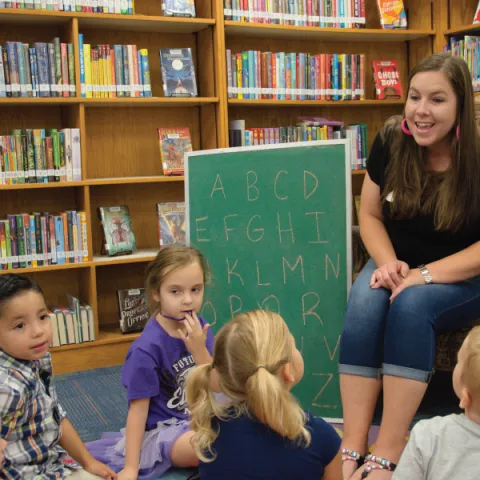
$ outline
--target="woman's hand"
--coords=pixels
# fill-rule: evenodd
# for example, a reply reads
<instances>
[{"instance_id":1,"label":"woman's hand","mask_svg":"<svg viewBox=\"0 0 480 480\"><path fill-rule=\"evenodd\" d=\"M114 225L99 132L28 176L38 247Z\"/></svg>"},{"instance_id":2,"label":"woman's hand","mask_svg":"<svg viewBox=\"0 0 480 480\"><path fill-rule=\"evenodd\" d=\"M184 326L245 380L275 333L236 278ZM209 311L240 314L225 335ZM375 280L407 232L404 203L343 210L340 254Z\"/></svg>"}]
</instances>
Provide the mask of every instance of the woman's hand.
<instances>
[{"instance_id":1,"label":"woman's hand","mask_svg":"<svg viewBox=\"0 0 480 480\"><path fill-rule=\"evenodd\" d=\"M371 278L370 283L370 288L378 288L382 287L393 291L393 290L401 285L407 276L410 269L409 268L408 264L402 261L396 260L397 261L385 263L374 271Z\"/></svg>"},{"instance_id":2,"label":"woman's hand","mask_svg":"<svg viewBox=\"0 0 480 480\"><path fill-rule=\"evenodd\" d=\"M425 280L419 269L413 269L408 272L406 277L401 284L392 290L392 294L390 298L391 304L394 300L402 291L411 286L418 285L425 285Z\"/></svg>"}]
</instances>

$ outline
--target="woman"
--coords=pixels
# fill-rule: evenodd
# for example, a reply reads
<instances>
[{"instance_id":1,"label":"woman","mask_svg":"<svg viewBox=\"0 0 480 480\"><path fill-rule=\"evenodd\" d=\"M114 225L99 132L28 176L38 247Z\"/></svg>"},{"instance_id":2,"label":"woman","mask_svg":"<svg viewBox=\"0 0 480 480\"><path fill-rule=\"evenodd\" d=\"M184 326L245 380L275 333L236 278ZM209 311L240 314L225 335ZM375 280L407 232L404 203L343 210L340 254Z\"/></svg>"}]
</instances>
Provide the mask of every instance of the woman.
<instances>
[{"instance_id":1,"label":"woman","mask_svg":"<svg viewBox=\"0 0 480 480\"><path fill-rule=\"evenodd\" d=\"M340 349L340 383L344 411L343 470L345 479L371 478L376 480L389 479L405 445L404 439L434 371L436 331L456 330L469 325L480 313L480 142L475 122L472 80L465 61L445 53L430 56L412 70L408 83L404 119L390 119L374 141L367 165L367 174L363 183L360 217L361 236L371 258L353 285L347 308ZM384 408L379 435L372 456L363 457L367 452L367 436L379 393L383 387Z\"/></svg>"}]
</instances>

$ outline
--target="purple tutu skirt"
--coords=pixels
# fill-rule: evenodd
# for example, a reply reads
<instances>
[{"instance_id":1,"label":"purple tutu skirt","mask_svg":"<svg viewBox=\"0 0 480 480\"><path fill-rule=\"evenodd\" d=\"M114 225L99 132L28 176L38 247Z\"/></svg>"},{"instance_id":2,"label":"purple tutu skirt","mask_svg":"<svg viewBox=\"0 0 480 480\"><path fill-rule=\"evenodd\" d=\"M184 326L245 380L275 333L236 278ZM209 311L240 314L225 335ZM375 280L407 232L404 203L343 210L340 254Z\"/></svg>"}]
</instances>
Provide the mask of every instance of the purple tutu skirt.
<instances>
[{"instance_id":1,"label":"purple tutu skirt","mask_svg":"<svg viewBox=\"0 0 480 480\"><path fill-rule=\"evenodd\" d=\"M173 419L158 423L155 429L145 432L140 455L139 476L139 480L156 480L162 475L172 466L171 459L171 450L173 445L178 438L190 429L188 421ZM118 432L104 433L99 440L87 443L86 446L94 458L108 465L117 473L124 468L125 460L125 428Z\"/></svg>"}]
</instances>

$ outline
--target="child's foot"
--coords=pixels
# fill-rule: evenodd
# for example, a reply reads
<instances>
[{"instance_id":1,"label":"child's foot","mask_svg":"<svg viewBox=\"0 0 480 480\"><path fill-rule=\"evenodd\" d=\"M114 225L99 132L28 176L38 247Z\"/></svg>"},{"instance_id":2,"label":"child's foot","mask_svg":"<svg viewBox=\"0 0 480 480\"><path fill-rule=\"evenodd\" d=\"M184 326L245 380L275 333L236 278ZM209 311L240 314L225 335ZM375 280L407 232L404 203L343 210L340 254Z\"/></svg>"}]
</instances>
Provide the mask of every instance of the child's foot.
<instances>
[{"instance_id":1,"label":"child's foot","mask_svg":"<svg viewBox=\"0 0 480 480\"><path fill-rule=\"evenodd\" d=\"M366 463L358 469L358 471L352 476L352 480L362 480L368 478L368 479L372 478L372 480L390 480L396 467L396 464L384 458L372 454L366 455Z\"/></svg>"},{"instance_id":2,"label":"child's foot","mask_svg":"<svg viewBox=\"0 0 480 480\"><path fill-rule=\"evenodd\" d=\"M344 480L349 480L354 474L357 470L359 466L363 464L364 458L357 452L343 447L342 452L342 472Z\"/></svg>"},{"instance_id":3,"label":"child's foot","mask_svg":"<svg viewBox=\"0 0 480 480\"><path fill-rule=\"evenodd\" d=\"M344 477L344 479L355 480L364 480L362 479L371 480L391 480L393 472L383 469L375 469L370 471L366 477L364 472L367 464L358 469L352 477Z\"/></svg>"},{"instance_id":4,"label":"child's foot","mask_svg":"<svg viewBox=\"0 0 480 480\"><path fill-rule=\"evenodd\" d=\"M346 480L350 480L358 468L358 465L356 461L350 460L345 460L342 465L342 469L343 479Z\"/></svg>"}]
</instances>

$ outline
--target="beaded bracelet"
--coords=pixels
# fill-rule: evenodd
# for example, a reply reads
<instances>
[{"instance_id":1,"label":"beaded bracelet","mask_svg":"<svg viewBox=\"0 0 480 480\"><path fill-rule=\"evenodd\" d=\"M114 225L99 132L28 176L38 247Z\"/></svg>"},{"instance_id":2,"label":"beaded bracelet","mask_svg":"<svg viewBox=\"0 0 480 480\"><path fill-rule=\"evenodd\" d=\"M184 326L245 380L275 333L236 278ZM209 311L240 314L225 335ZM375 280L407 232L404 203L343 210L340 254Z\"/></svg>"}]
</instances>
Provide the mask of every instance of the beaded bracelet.
<instances>
[{"instance_id":1,"label":"beaded bracelet","mask_svg":"<svg viewBox=\"0 0 480 480\"><path fill-rule=\"evenodd\" d=\"M345 459L357 461L361 458L361 456L358 452L345 448L343 448L342 451L342 460L344 456L345 457L350 457Z\"/></svg>"},{"instance_id":2,"label":"beaded bracelet","mask_svg":"<svg viewBox=\"0 0 480 480\"><path fill-rule=\"evenodd\" d=\"M370 461L375 463L385 469L392 472L394 471L397 465L396 464L376 455L368 454L365 459L365 463Z\"/></svg>"}]
</instances>

